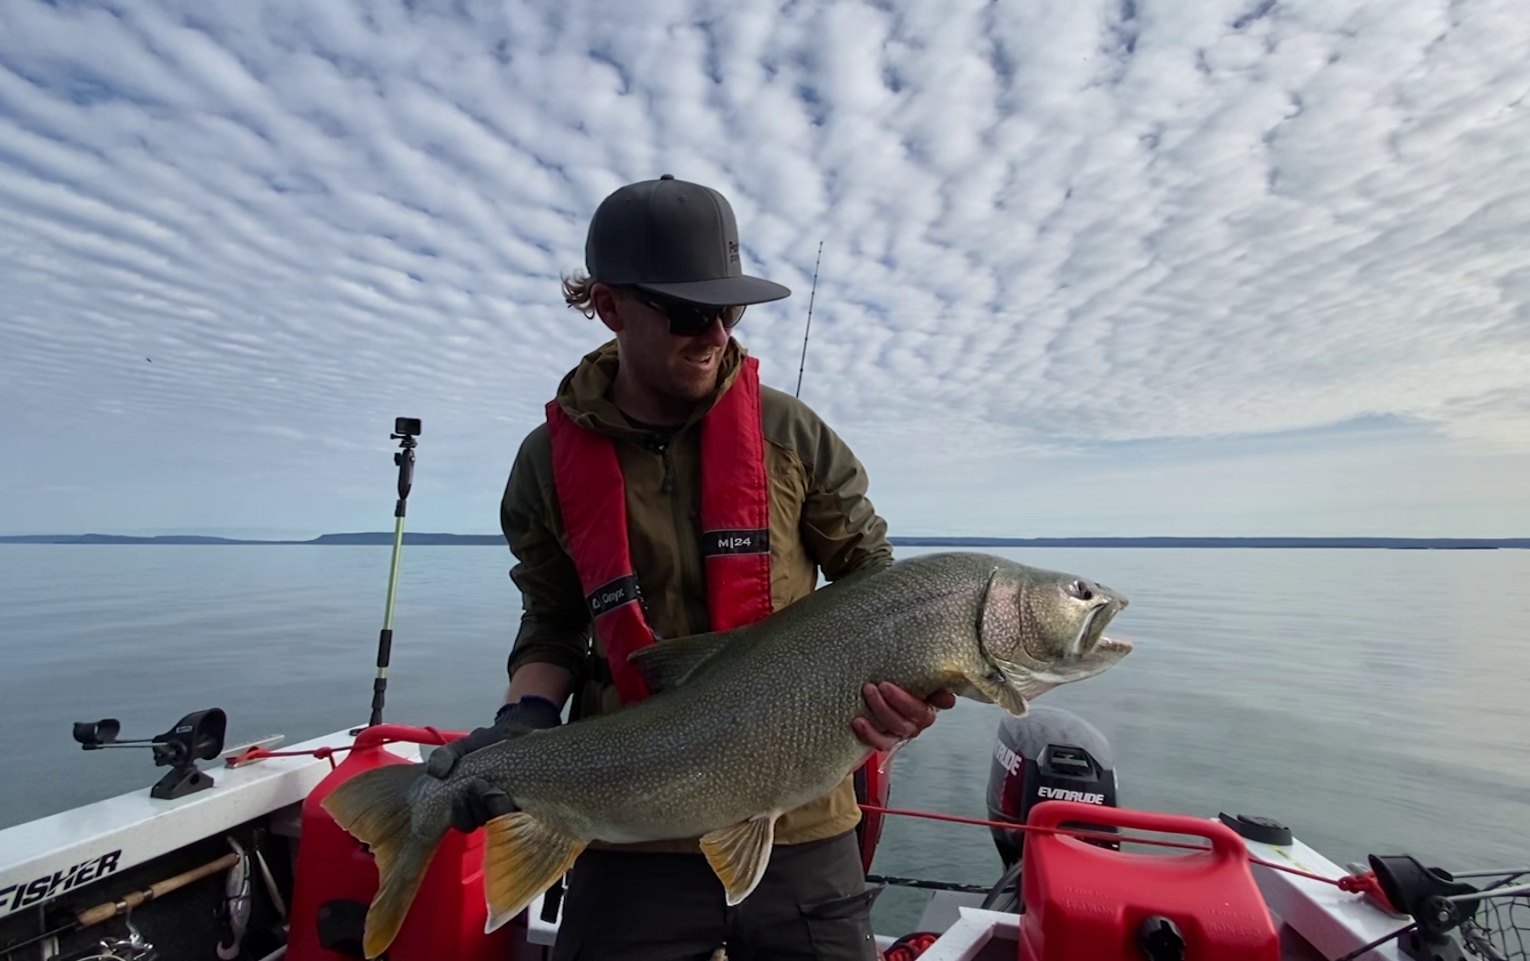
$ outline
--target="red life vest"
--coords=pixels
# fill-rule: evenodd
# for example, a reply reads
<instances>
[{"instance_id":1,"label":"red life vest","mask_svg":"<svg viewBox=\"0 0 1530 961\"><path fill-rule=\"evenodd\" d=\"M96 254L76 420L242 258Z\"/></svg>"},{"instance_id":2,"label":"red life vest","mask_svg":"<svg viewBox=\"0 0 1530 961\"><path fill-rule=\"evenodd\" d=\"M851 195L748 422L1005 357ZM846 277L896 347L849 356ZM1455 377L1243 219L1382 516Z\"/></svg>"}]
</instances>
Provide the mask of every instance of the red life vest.
<instances>
[{"instance_id":1,"label":"red life vest","mask_svg":"<svg viewBox=\"0 0 1530 961\"><path fill-rule=\"evenodd\" d=\"M766 477L757 358L746 357L732 385L700 422L700 516L710 627L715 632L757 621L771 613L768 482ZM546 405L554 480L572 558L584 590L593 625L603 645L615 685L623 703L639 701L650 693L640 674L627 661L628 655L656 641L646 618L631 558L624 481L614 442L608 435L574 424L555 399Z\"/></svg>"}]
</instances>

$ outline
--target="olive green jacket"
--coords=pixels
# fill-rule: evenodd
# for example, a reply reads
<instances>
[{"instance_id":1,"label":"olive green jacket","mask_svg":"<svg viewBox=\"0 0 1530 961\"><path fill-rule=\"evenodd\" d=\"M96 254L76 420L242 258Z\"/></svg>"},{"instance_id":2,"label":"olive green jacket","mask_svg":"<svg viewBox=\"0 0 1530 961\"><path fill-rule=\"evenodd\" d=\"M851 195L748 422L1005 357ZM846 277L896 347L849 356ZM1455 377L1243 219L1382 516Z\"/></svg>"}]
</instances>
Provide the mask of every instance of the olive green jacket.
<instances>
[{"instance_id":1,"label":"olive green jacket","mask_svg":"<svg viewBox=\"0 0 1530 961\"><path fill-rule=\"evenodd\" d=\"M732 340L724 353L718 389L663 446L629 423L607 397L617 369L617 349L614 340L589 354L561 382L556 400L577 424L613 436L625 481L631 558L643 594L650 626L661 640L709 631L707 596L699 527L699 422L734 381L745 352ZM814 591L820 570L829 581L893 560L884 522L867 498L867 474L851 450L806 404L763 383L760 388L769 500L772 606L777 611ZM621 709L598 638L593 639L584 593L567 546L553 480L549 437L545 421L526 436L513 465L501 505L501 527L517 562L509 572L523 599L522 621L507 665L511 675L524 664L540 662L563 666L574 675L580 717ZM776 827L776 843L790 844L831 837L854 827L861 818L849 776L828 795L782 816ZM641 845L648 850L695 850L693 841Z\"/></svg>"}]
</instances>

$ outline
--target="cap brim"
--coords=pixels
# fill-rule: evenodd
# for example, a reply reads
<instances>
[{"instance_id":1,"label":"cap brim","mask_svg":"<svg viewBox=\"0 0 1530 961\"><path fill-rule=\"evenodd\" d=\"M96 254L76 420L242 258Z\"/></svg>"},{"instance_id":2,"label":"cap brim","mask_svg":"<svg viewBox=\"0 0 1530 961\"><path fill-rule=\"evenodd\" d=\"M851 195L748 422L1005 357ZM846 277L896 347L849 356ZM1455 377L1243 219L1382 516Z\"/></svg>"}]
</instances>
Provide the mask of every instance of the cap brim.
<instances>
[{"instance_id":1,"label":"cap brim","mask_svg":"<svg viewBox=\"0 0 1530 961\"><path fill-rule=\"evenodd\" d=\"M700 281L673 283L639 283L631 285L661 295L702 305L718 307L764 303L787 298L791 293L789 288L762 278L743 275Z\"/></svg>"}]
</instances>

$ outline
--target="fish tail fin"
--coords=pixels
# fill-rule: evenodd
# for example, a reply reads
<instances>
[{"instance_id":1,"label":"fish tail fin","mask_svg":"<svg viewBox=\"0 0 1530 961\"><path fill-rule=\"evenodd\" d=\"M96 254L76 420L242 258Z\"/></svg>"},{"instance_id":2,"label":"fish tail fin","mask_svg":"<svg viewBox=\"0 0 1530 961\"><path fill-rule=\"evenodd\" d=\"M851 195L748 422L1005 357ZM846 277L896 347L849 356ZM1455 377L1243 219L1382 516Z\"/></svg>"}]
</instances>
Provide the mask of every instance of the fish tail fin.
<instances>
[{"instance_id":1,"label":"fish tail fin","mask_svg":"<svg viewBox=\"0 0 1530 961\"><path fill-rule=\"evenodd\" d=\"M509 921L571 868L587 842L566 834L525 812L516 811L489 820L485 826L484 881L488 914L484 931L490 932Z\"/></svg>"},{"instance_id":2,"label":"fish tail fin","mask_svg":"<svg viewBox=\"0 0 1530 961\"><path fill-rule=\"evenodd\" d=\"M423 836L413 829L412 789L425 774L423 764L391 764L361 772L339 786L320 804L343 828L370 848L378 870L379 886L366 916L363 943L364 957L377 958L394 940L416 895L431 858L450 825L446 820Z\"/></svg>"}]
</instances>

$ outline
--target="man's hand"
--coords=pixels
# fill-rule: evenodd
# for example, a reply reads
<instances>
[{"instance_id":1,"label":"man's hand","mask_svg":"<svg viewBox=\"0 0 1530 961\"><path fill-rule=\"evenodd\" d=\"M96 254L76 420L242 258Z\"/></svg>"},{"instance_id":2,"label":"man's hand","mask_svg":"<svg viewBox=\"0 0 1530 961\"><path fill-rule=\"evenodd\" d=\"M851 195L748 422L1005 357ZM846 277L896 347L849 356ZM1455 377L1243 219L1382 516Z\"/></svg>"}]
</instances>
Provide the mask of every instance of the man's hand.
<instances>
[{"instance_id":1,"label":"man's hand","mask_svg":"<svg viewBox=\"0 0 1530 961\"><path fill-rule=\"evenodd\" d=\"M884 682L879 685L867 684L863 687L863 695L874 716L874 721L859 716L852 720L852 726L861 740L876 751L890 751L900 742L914 737L934 722L937 710L955 707L955 696L951 691L937 690L924 701L916 698L901 687L890 682Z\"/></svg>"},{"instance_id":2,"label":"man's hand","mask_svg":"<svg viewBox=\"0 0 1530 961\"><path fill-rule=\"evenodd\" d=\"M528 696L501 708L493 725L475 729L470 734L436 748L427 759L425 766L427 775L443 780L447 778L463 756L496 743L534 730L558 726L561 722L560 711L553 703L541 697ZM468 834L483 826L488 820L517 810L512 800L502 791L491 786L479 777L466 782L466 789L452 799L451 825Z\"/></svg>"}]
</instances>

